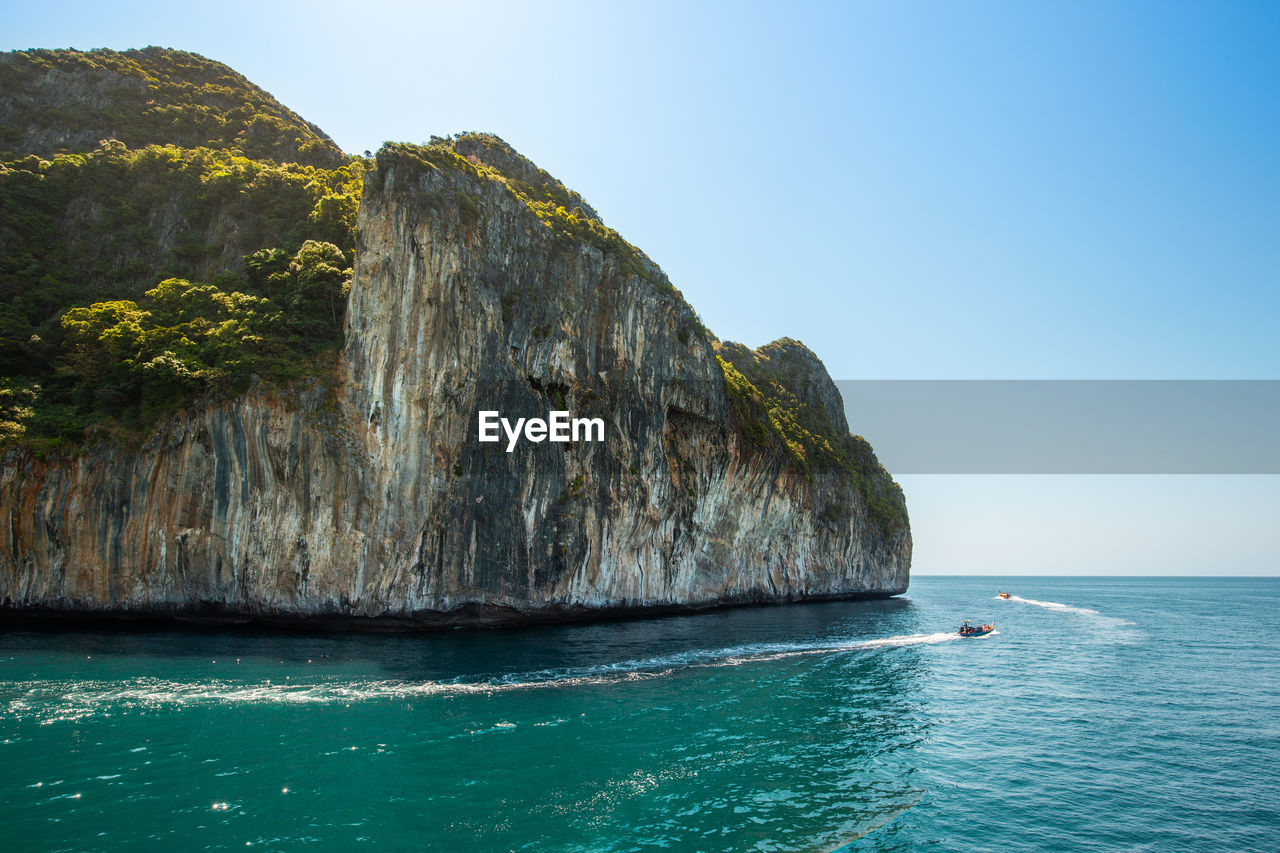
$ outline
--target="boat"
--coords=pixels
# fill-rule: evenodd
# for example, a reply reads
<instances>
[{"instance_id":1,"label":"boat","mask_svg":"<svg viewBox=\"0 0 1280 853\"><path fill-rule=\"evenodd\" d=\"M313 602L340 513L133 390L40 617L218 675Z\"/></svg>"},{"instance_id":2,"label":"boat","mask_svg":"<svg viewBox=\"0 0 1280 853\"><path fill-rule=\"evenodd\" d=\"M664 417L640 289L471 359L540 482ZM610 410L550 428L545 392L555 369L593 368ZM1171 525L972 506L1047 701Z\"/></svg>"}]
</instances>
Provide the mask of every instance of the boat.
<instances>
[{"instance_id":1,"label":"boat","mask_svg":"<svg viewBox=\"0 0 1280 853\"><path fill-rule=\"evenodd\" d=\"M969 620L964 620L962 623L958 632L961 637L979 637L992 633L995 629L994 623L976 626L972 625Z\"/></svg>"},{"instance_id":2,"label":"boat","mask_svg":"<svg viewBox=\"0 0 1280 853\"><path fill-rule=\"evenodd\" d=\"M1003 591L998 591L997 596L1002 599L1007 600L1011 599L1011 594Z\"/></svg>"}]
</instances>

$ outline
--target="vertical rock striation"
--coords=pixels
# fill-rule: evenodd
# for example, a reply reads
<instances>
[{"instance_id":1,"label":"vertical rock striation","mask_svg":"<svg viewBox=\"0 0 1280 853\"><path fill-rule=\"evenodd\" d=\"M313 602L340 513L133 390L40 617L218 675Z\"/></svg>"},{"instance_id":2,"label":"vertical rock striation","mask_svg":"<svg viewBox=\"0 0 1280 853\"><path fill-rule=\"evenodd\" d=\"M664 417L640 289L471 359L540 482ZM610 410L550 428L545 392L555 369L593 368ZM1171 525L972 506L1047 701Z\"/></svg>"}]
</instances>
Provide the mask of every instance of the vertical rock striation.
<instances>
[{"instance_id":1,"label":"vertical rock striation","mask_svg":"<svg viewBox=\"0 0 1280 853\"><path fill-rule=\"evenodd\" d=\"M70 458L43 460L11 450L0 476L0 598L8 607L147 613L199 612L251 616L377 617L423 625L579 618L620 609L689 607L900 593L907 587L911 542L902 496L864 444L849 436L839 395L816 356L792 340L755 351L714 340L656 266L606 227L583 201L493 137L468 136L427 147L386 146L364 187L345 347L328 383L284 392L260 392L176 417L137 450L97 448ZM780 450L725 380L733 364L758 383L763 367L808 423L830 432L819 441L836 463ZM606 421L604 442L491 444L477 442L477 411L494 409L509 419L546 416L552 408Z\"/></svg>"}]
</instances>

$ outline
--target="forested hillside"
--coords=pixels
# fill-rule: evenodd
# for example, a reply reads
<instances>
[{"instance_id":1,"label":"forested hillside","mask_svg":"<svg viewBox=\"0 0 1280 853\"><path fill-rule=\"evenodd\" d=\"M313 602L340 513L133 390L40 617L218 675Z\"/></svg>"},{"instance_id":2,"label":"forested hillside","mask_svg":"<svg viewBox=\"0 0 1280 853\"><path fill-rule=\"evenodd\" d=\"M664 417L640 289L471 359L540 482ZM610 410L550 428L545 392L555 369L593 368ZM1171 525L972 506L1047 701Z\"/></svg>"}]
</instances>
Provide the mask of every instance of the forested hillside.
<instances>
[{"instance_id":1,"label":"forested hillside","mask_svg":"<svg viewBox=\"0 0 1280 853\"><path fill-rule=\"evenodd\" d=\"M339 343L354 254L355 219L367 161L344 156L328 137L226 66L186 52L149 48L139 51L26 51L0 55L0 214L0 441L42 449L76 445L96 436L133 440L161 417L202 396L240 391L255 377L286 380L307 372L323 373L327 353Z\"/></svg>"}]
</instances>

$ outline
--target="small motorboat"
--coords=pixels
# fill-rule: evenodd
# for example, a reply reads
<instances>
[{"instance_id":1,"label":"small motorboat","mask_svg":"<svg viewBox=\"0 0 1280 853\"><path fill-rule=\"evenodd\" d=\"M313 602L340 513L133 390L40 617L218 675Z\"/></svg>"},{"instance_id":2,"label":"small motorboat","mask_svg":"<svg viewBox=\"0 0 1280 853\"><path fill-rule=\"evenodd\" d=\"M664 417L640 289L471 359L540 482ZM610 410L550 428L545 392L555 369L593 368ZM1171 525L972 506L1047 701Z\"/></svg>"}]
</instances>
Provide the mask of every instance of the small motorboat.
<instances>
[{"instance_id":1,"label":"small motorboat","mask_svg":"<svg viewBox=\"0 0 1280 853\"><path fill-rule=\"evenodd\" d=\"M995 629L994 623L976 626L972 625L969 620L964 620L958 631L959 635L967 638L984 636L994 631Z\"/></svg>"},{"instance_id":2,"label":"small motorboat","mask_svg":"<svg viewBox=\"0 0 1280 853\"><path fill-rule=\"evenodd\" d=\"M1007 600L1011 599L1011 594L1003 591L998 591L997 596L1002 599Z\"/></svg>"}]
</instances>

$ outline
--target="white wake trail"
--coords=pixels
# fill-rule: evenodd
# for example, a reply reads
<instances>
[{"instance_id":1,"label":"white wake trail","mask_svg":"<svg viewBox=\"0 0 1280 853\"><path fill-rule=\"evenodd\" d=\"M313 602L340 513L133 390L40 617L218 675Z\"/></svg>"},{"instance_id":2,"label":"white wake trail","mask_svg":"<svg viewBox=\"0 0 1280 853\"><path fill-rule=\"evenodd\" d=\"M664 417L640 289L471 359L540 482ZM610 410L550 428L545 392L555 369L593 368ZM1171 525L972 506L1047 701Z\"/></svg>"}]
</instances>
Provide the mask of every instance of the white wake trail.
<instances>
[{"instance_id":1,"label":"white wake trail","mask_svg":"<svg viewBox=\"0 0 1280 853\"><path fill-rule=\"evenodd\" d=\"M1113 629L1126 629L1134 627L1134 623L1128 620L1103 614L1095 609L1077 606L1063 603L1026 598L1012 594L1008 600L1045 609L1050 611L1078 616L1086 617L1101 627ZM1132 636L1132 632L1127 632L1127 636Z\"/></svg>"},{"instance_id":2,"label":"white wake trail","mask_svg":"<svg viewBox=\"0 0 1280 853\"><path fill-rule=\"evenodd\" d=\"M1025 598L1015 595L1011 595L1010 600L1060 612L1076 613L1081 615L1100 616L1100 612L1094 609L1080 607L1062 603Z\"/></svg>"},{"instance_id":3,"label":"white wake trail","mask_svg":"<svg viewBox=\"0 0 1280 853\"><path fill-rule=\"evenodd\" d=\"M439 696L490 694L515 691L617 684L665 677L692 668L735 666L807 656L941 643L960 638L954 633L940 632L836 642L757 644L725 648L696 650L602 664L509 674L476 681L349 680L312 682L267 681L248 683L216 679L192 682L146 677L118 680L51 681L35 680L11 684L6 712L21 716L34 713L51 720L79 720L101 709L148 709L162 707L255 704L314 705Z\"/></svg>"},{"instance_id":4,"label":"white wake trail","mask_svg":"<svg viewBox=\"0 0 1280 853\"><path fill-rule=\"evenodd\" d=\"M767 651L763 650L744 654L731 654L700 664L704 666L735 666L744 663L779 660L793 657L873 649L935 644L960 638L958 634L949 632L938 632L931 634L908 635L859 641L838 645L824 645Z\"/></svg>"}]
</instances>

